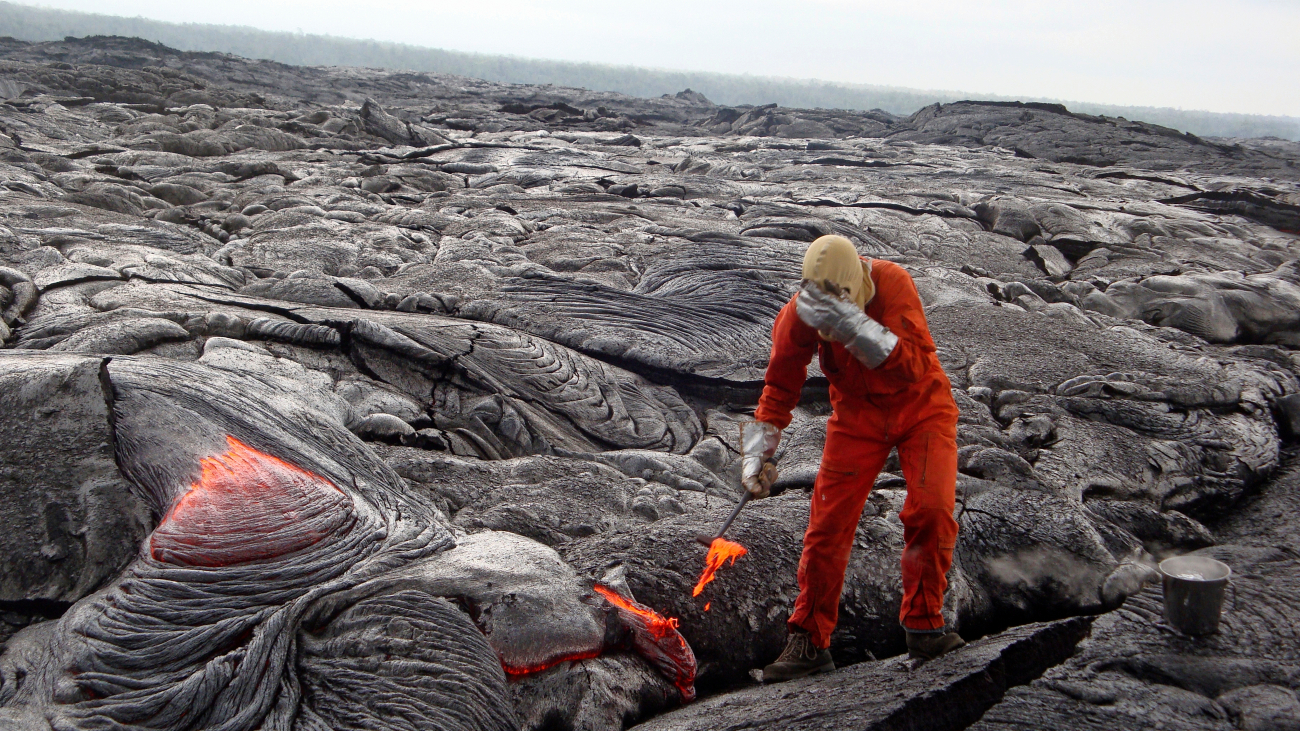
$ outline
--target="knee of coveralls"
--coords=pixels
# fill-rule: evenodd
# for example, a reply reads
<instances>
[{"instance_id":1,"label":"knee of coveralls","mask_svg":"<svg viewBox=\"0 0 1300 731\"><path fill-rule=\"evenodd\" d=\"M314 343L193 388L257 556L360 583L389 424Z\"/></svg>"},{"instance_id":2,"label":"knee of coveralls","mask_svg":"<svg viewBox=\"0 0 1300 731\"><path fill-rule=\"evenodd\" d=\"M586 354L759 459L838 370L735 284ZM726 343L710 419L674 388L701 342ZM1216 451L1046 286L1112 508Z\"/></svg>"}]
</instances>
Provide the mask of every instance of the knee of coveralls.
<instances>
[{"instance_id":1,"label":"knee of coveralls","mask_svg":"<svg viewBox=\"0 0 1300 731\"><path fill-rule=\"evenodd\" d=\"M807 630L815 647L827 648L838 619L838 609L846 570L861 513L872 486L890 451L889 444L872 437L884 437L863 426L863 413L849 413L840 409L828 424L828 435L811 502L809 522L798 571L800 593L788 624Z\"/></svg>"},{"instance_id":2,"label":"knee of coveralls","mask_svg":"<svg viewBox=\"0 0 1300 731\"><path fill-rule=\"evenodd\" d=\"M907 484L907 496L899 518L904 526L905 547L902 558L903 599L900 609L900 621L905 628L916 630L943 630L942 606L947 583L946 574L951 566L958 526L952 516L955 505L955 488L957 469L957 449L954 425L948 426L945 419L906 438L898 444L901 465Z\"/></svg>"}]
</instances>

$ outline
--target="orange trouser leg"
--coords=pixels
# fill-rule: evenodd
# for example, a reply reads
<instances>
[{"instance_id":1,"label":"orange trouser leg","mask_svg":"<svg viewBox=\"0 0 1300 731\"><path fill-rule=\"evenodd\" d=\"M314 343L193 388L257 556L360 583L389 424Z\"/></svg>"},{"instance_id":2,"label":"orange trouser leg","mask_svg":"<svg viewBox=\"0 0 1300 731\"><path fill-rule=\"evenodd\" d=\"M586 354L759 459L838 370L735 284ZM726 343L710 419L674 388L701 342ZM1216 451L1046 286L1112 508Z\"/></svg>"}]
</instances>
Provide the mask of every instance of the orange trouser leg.
<instances>
[{"instance_id":1,"label":"orange trouser leg","mask_svg":"<svg viewBox=\"0 0 1300 731\"><path fill-rule=\"evenodd\" d=\"M939 425L937 429L918 431L904 438L898 445L901 466L908 488L900 518L904 526L905 547L902 558L902 577L904 593L900 611L900 621L904 628L923 631L944 629L944 620L941 613L958 527L953 517L957 468L957 448L954 429Z\"/></svg>"},{"instance_id":2,"label":"orange trouser leg","mask_svg":"<svg viewBox=\"0 0 1300 731\"><path fill-rule=\"evenodd\" d=\"M821 467L813 491L810 518L798 571L800 593L788 624L808 631L815 647L828 647L838 618L838 608L848 561L861 512L876 478L894 444L886 435L884 421L856 413L842 420L838 411L828 423L828 434ZM900 518L904 526L905 547L902 558L903 596L899 619L905 628L920 631L943 629L942 605L958 527L953 517L957 463L955 420L940 416L922 423L897 441L902 470L909 489Z\"/></svg>"},{"instance_id":3,"label":"orange trouser leg","mask_svg":"<svg viewBox=\"0 0 1300 731\"><path fill-rule=\"evenodd\" d=\"M863 429L862 418L843 420L838 410L828 422L828 431L823 457L812 495L809 524L804 539L804 546L798 570L799 595L788 624L808 631L813 644L820 648L829 647L831 634L837 624L838 610L844 577L860 516L873 484L889 453L892 445L884 440L883 423L876 429Z\"/></svg>"}]
</instances>

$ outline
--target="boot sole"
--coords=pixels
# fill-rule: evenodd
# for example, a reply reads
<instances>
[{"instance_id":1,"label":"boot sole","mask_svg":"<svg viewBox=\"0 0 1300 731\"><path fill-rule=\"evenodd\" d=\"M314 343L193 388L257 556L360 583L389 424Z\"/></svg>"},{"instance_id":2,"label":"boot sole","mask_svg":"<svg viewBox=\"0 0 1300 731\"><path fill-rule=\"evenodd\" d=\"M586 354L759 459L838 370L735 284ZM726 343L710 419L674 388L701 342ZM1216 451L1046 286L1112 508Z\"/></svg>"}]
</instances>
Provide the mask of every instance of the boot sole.
<instances>
[{"instance_id":1,"label":"boot sole","mask_svg":"<svg viewBox=\"0 0 1300 731\"><path fill-rule=\"evenodd\" d=\"M809 669L788 674L779 674L771 677L765 669L763 676L763 683L776 682L780 682L807 677L813 675L836 670L833 661L824 665Z\"/></svg>"}]
</instances>

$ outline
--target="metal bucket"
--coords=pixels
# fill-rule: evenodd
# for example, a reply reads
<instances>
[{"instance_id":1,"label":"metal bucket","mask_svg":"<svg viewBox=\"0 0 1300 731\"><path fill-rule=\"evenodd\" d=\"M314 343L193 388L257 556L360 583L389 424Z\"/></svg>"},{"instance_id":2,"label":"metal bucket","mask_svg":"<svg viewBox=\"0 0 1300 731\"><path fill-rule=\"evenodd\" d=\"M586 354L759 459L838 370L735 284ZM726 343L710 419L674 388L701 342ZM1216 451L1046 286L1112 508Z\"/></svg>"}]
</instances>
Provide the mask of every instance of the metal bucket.
<instances>
[{"instance_id":1,"label":"metal bucket","mask_svg":"<svg viewBox=\"0 0 1300 731\"><path fill-rule=\"evenodd\" d=\"M1207 635L1217 632L1226 589L1230 582L1231 570L1226 564L1216 560L1199 556L1179 556L1162 561L1159 565L1163 583L1164 616L1169 625L1185 635Z\"/></svg>"}]
</instances>

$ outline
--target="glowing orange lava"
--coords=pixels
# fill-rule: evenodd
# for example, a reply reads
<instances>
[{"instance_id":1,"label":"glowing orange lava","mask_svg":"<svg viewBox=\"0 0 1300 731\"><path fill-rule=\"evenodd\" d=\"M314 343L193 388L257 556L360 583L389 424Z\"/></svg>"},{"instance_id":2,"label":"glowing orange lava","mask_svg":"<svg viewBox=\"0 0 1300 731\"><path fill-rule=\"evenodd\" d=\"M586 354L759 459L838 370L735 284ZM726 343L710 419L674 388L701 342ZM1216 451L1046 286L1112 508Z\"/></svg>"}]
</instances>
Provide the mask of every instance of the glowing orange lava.
<instances>
[{"instance_id":1,"label":"glowing orange lava","mask_svg":"<svg viewBox=\"0 0 1300 731\"><path fill-rule=\"evenodd\" d=\"M504 671L511 676L522 676L543 671L564 662L577 661L595 658L600 656L601 650L576 653L565 655L532 666L516 666L508 665L503 659L502 666Z\"/></svg>"},{"instance_id":2,"label":"glowing orange lava","mask_svg":"<svg viewBox=\"0 0 1300 731\"><path fill-rule=\"evenodd\" d=\"M607 587L597 584L593 588L615 606L635 614L642 618L646 627L655 639L663 639L676 630L679 625L677 618L667 618L643 606L631 602Z\"/></svg>"},{"instance_id":3,"label":"glowing orange lava","mask_svg":"<svg viewBox=\"0 0 1300 731\"><path fill-rule=\"evenodd\" d=\"M673 680L680 692L683 702L689 702L695 699L694 682L697 666L693 652L683 636L677 630L679 620L662 616L650 608L622 596L608 587L597 584L592 587L616 608L622 621L632 632L632 647L667 677Z\"/></svg>"},{"instance_id":4,"label":"glowing orange lava","mask_svg":"<svg viewBox=\"0 0 1300 731\"><path fill-rule=\"evenodd\" d=\"M640 622L655 640L662 640L675 633L679 623L677 619L665 617L642 605L629 601L614 591L602 585L594 585L594 590L600 594L608 601L620 609L636 615ZM502 668L510 676L522 676L543 671L562 663L595 658L601 656L602 650L594 650L561 655L535 665L517 666L509 665L503 659Z\"/></svg>"},{"instance_id":5,"label":"glowing orange lava","mask_svg":"<svg viewBox=\"0 0 1300 731\"><path fill-rule=\"evenodd\" d=\"M697 584L692 591L692 596L700 596L706 585L714 580L716 573L729 558L733 566L736 560L747 553L747 549L737 543L719 537L712 541L706 560L706 565Z\"/></svg>"},{"instance_id":6,"label":"glowing orange lava","mask_svg":"<svg viewBox=\"0 0 1300 731\"><path fill-rule=\"evenodd\" d=\"M150 538L151 555L155 560L182 565L216 567L275 557L313 545L327 535L346 529L356 520L350 500L329 480L244 444L232 436L227 436L228 451L200 459L200 477L174 503Z\"/></svg>"}]
</instances>

